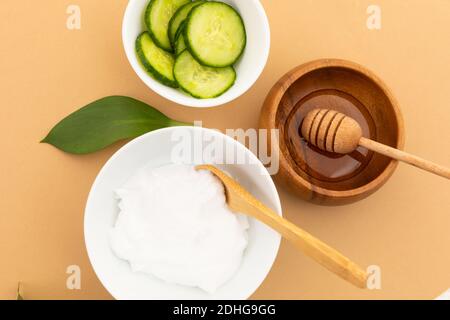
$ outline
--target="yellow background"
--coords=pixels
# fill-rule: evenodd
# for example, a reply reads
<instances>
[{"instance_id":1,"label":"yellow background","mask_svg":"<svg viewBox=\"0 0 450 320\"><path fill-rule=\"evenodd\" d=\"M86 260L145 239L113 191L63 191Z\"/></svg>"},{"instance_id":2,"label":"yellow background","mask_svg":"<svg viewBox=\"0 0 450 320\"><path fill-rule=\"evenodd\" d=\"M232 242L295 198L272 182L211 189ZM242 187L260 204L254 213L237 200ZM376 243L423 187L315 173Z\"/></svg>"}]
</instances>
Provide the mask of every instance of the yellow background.
<instances>
[{"instance_id":1,"label":"yellow background","mask_svg":"<svg viewBox=\"0 0 450 320\"><path fill-rule=\"evenodd\" d=\"M373 32L366 28L366 9L373 1L359 0L263 0L272 28L272 48L267 67L259 80L247 94L230 104L211 110L190 109L166 101L148 89L136 76L126 60L121 42L121 22L127 0L47 0L35 1L0 0L0 120L1 152L0 163L0 299L14 299L18 280L23 281L24 299L111 299L95 275L86 254L83 236L83 210L90 187L98 171L119 145L89 156L72 156L38 143L59 120L91 101L112 94L128 95L147 102L174 118L183 121L203 120L206 127L220 128L255 127L265 95L278 78L293 67L317 58L344 58L363 64L384 79L399 101L404 115L407 133L406 150L450 166L450 0L376 0L382 10L382 30ZM277 260L270 274L252 298L310 298L389 298L434 298L450 287L450 182L402 164L387 185L370 198L353 205L336 208L325 208L309 204L279 188L286 217L342 251L361 265L378 264L382 269L382 291L361 291L350 286L306 258L287 243L283 243ZM72 32L66 28L66 9L69 4L80 5L82 13L82 30ZM66 290L66 267L75 264L82 269L82 290Z\"/></svg>"}]
</instances>

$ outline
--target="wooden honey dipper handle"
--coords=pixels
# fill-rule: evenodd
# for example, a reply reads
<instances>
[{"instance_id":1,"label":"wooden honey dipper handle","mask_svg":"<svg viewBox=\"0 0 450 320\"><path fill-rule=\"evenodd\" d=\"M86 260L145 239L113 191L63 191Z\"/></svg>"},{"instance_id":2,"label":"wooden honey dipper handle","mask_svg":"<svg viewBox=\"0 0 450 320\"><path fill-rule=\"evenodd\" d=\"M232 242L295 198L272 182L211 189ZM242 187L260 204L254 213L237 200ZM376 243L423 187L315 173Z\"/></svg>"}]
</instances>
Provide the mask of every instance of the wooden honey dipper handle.
<instances>
[{"instance_id":1,"label":"wooden honey dipper handle","mask_svg":"<svg viewBox=\"0 0 450 320\"><path fill-rule=\"evenodd\" d=\"M211 165L201 165L196 167L197 170L208 170L221 180L224 186L228 205L232 211L245 214L256 219L270 227L279 233L293 244L305 254L317 262L321 265L345 280L360 288L367 288L367 272L342 254L328 245L313 236L299 227L280 216L253 196L238 183L224 172L217 168Z\"/></svg>"},{"instance_id":2,"label":"wooden honey dipper handle","mask_svg":"<svg viewBox=\"0 0 450 320\"><path fill-rule=\"evenodd\" d=\"M323 109L315 109L308 113L303 121L301 129L302 135L308 142L322 150L335 153L345 154L350 153L360 146L389 157L409 164L448 179L450 179L450 169L405 152L374 141L366 138L362 136L362 130L358 123L353 119L343 114L333 110Z\"/></svg>"},{"instance_id":3,"label":"wooden honey dipper handle","mask_svg":"<svg viewBox=\"0 0 450 320\"><path fill-rule=\"evenodd\" d=\"M439 165L432 162L411 154L391 147L377 142L363 137L360 138L359 145L373 151L384 155L389 157L409 164L419 168L435 174L445 178L450 179L450 169Z\"/></svg>"}]
</instances>

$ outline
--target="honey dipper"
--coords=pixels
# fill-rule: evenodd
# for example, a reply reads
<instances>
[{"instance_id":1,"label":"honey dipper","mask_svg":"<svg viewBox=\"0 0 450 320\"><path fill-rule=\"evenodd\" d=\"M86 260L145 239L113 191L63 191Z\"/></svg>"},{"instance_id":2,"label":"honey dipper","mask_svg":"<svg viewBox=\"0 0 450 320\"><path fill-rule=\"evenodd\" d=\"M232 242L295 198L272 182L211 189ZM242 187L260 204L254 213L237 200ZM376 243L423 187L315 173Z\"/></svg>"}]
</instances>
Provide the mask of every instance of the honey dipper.
<instances>
[{"instance_id":1,"label":"honey dipper","mask_svg":"<svg viewBox=\"0 0 450 320\"><path fill-rule=\"evenodd\" d=\"M350 153L360 146L394 159L404 162L448 179L450 179L450 169L446 168L416 156L363 137L362 130L359 124L353 119L343 114L333 110L325 109L314 109L307 114L301 126L301 131L303 138L313 145L322 150L335 153L344 154Z\"/></svg>"},{"instance_id":2,"label":"honey dipper","mask_svg":"<svg viewBox=\"0 0 450 320\"><path fill-rule=\"evenodd\" d=\"M209 171L213 174L222 182L224 186L227 204L233 212L239 212L255 219L267 225L279 233L293 244L305 254L330 271L359 288L367 288L367 279L368 275L366 271L334 249L294 224L280 216L253 196L231 177L216 167L211 165L201 165L196 167L196 170L205 170Z\"/></svg>"}]
</instances>

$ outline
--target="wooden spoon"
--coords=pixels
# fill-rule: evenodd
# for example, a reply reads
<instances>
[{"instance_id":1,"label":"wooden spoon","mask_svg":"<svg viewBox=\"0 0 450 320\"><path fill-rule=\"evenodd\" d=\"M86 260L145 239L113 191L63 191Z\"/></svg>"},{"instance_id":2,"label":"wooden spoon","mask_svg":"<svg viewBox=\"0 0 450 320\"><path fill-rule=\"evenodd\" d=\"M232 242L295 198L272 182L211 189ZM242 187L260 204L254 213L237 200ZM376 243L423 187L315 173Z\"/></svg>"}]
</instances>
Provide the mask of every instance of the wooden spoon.
<instances>
[{"instance_id":1,"label":"wooden spoon","mask_svg":"<svg viewBox=\"0 0 450 320\"><path fill-rule=\"evenodd\" d=\"M366 138L362 136L362 130L359 124L353 119L343 114L333 110L323 109L313 109L304 119L301 128L302 135L308 142L322 150L342 154L350 153L360 146L394 159L404 162L448 179L450 179L450 169L444 167L413 155L391 147Z\"/></svg>"},{"instance_id":2,"label":"wooden spoon","mask_svg":"<svg viewBox=\"0 0 450 320\"><path fill-rule=\"evenodd\" d=\"M343 279L360 288L366 288L367 274L363 269L335 250L287 220L281 217L254 197L239 184L226 174L217 168L211 165L201 165L196 167L197 170L207 170L211 172L221 180L224 186L228 205L232 211L242 213L254 218L262 222L278 232L285 238L289 240L307 255L323 266Z\"/></svg>"}]
</instances>

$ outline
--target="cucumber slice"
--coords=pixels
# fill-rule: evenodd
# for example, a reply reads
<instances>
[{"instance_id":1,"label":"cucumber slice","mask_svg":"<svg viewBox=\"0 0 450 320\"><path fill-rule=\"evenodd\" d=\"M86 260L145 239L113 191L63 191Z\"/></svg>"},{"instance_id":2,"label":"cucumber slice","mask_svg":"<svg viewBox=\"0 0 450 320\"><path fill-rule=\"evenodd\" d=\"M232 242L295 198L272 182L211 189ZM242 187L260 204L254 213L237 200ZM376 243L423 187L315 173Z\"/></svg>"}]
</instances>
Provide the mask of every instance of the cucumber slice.
<instances>
[{"instance_id":1,"label":"cucumber slice","mask_svg":"<svg viewBox=\"0 0 450 320\"><path fill-rule=\"evenodd\" d=\"M144 32L136 39L136 51L139 59L144 67L155 79L168 86L177 88L178 86L173 75L174 59L171 54L156 46L148 32Z\"/></svg>"},{"instance_id":2,"label":"cucumber slice","mask_svg":"<svg viewBox=\"0 0 450 320\"><path fill-rule=\"evenodd\" d=\"M145 22L149 32L155 44L161 48L172 53L173 49L171 43L168 36L168 28L169 22L176 10L182 6L186 4L191 2L191 0L151 0L146 10L145 15Z\"/></svg>"},{"instance_id":3,"label":"cucumber slice","mask_svg":"<svg viewBox=\"0 0 450 320\"><path fill-rule=\"evenodd\" d=\"M179 37L183 34L184 34L184 29L186 24L186 20L185 22L184 20L178 29L178 31L176 32L175 39L175 43Z\"/></svg>"},{"instance_id":4,"label":"cucumber slice","mask_svg":"<svg viewBox=\"0 0 450 320\"><path fill-rule=\"evenodd\" d=\"M187 19L185 30L185 41L188 48L192 55L203 65L214 67L224 67L233 65L239 58L245 49L246 43L246 34L244 22L241 17L234 8L229 5L224 3L211 1L200 5L192 9Z\"/></svg>"},{"instance_id":5,"label":"cucumber slice","mask_svg":"<svg viewBox=\"0 0 450 320\"><path fill-rule=\"evenodd\" d=\"M185 20L192 9L193 8L205 2L206 1L195 1L184 5L177 10L169 22L168 31L169 38L173 46L175 44L176 40L176 35L179 28L184 21Z\"/></svg>"},{"instance_id":6,"label":"cucumber slice","mask_svg":"<svg viewBox=\"0 0 450 320\"><path fill-rule=\"evenodd\" d=\"M178 38L175 43L175 53L177 56L183 52L186 48L185 42L184 40L184 36L181 34Z\"/></svg>"},{"instance_id":7,"label":"cucumber slice","mask_svg":"<svg viewBox=\"0 0 450 320\"><path fill-rule=\"evenodd\" d=\"M205 99L217 97L221 95L229 89L234 83L236 78L236 74L233 67L219 68L214 68L203 66L194 59L188 50L185 50L177 57L174 68L174 76L180 87L195 98Z\"/></svg>"}]
</instances>

